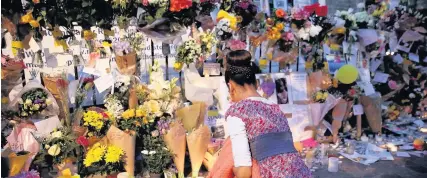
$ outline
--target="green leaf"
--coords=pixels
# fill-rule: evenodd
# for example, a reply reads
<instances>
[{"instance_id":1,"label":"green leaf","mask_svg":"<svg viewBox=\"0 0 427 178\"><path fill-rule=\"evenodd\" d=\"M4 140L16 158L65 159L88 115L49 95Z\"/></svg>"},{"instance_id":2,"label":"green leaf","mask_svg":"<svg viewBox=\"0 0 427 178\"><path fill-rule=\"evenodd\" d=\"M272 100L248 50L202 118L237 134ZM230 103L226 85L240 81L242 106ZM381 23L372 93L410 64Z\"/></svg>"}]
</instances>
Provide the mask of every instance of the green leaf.
<instances>
[{"instance_id":1,"label":"green leaf","mask_svg":"<svg viewBox=\"0 0 427 178\"><path fill-rule=\"evenodd\" d=\"M92 9L91 14L92 15L96 13L96 9Z\"/></svg>"},{"instance_id":2,"label":"green leaf","mask_svg":"<svg viewBox=\"0 0 427 178\"><path fill-rule=\"evenodd\" d=\"M42 16L46 16L46 11L42 11L40 12Z\"/></svg>"},{"instance_id":3,"label":"green leaf","mask_svg":"<svg viewBox=\"0 0 427 178\"><path fill-rule=\"evenodd\" d=\"M89 2L87 2L83 1L82 3L82 7L86 7L89 6Z\"/></svg>"}]
</instances>

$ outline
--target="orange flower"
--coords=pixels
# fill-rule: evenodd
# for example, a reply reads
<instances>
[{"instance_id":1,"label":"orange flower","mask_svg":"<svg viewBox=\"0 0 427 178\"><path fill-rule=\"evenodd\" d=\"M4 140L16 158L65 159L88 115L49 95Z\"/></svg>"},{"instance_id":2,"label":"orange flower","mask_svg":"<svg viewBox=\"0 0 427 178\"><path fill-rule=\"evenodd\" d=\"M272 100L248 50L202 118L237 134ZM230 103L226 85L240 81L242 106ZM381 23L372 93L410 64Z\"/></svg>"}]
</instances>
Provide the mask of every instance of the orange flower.
<instances>
[{"instance_id":1,"label":"orange flower","mask_svg":"<svg viewBox=\"0 0 427 178\"><path fill-rule=\"evenodd\" d=\"M33 3L36 4L40 3L40 0L32 0Z\"/></svg>"},{"instance_id":2,"label":"orange flower","mask_svg":"<svg viewBox=\"0 0 427 178\"><path fill-rule=\"evenodd\" d=\"M283 18L287 15L285 11L284 10L279 8L280 9L277 9L275 13L278 18Z\"/></svg>"},{"instance_id":3,"label":"orange flower","mask_svg":"<svg viewBox=\"0 0 427 178\"><path fill-rule=\"evenodd\" d=\"M32 11L29 12L25 15L21 17L21 22L22 24L26 24L30 22L32 19L33 21Z\"/></svg>"}]
</instances>

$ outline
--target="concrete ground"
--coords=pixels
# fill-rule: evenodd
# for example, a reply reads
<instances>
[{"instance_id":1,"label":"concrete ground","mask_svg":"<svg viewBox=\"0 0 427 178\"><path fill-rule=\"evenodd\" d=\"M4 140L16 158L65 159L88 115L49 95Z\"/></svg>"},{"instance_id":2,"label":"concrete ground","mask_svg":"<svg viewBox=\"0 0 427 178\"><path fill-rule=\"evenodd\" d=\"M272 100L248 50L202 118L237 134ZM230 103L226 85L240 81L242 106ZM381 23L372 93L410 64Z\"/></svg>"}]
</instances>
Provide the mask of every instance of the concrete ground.
<instances>
[{"instance_id":1,"label":"concrete ground","mask_svg":"<svg viewBox=\"0 0 427 178\"><path fill-rule=\"evenodd\" d=\"M427 178L427 156L421 157L412 156L412 154L410 158L402 158L394 156L394 161L379 161L372 164L368 166L358 163L353 162L345 158L341 159L340 170L336 173L331 173L327 171L327 166L323 166L316 170L313 174L315 178L379 178Z\"/></svg>"}]
</instances>

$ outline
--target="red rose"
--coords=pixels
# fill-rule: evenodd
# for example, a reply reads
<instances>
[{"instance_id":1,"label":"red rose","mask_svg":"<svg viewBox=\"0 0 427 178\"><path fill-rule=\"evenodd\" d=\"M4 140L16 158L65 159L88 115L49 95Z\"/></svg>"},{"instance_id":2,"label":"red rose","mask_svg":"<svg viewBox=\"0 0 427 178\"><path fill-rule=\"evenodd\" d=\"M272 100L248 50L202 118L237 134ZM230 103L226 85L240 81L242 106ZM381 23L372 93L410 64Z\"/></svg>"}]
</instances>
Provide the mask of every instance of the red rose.
<instances>
[{"instance_id":1,"label":"red rose","mask_svg":"<svg viewBox=\"0 0 427 178\"><path fill-rule=\"evenodd\" d=\"M356 92L354 89L350 89L349 92L350 95L353 96L357 93Z\"/></svg>"},{"instance_id":2,"label":"red rose","mask_svg":"<svg viewBox=\"0 0 427 178\"><path fill-rule=\"evenodd\" d=\"M100 113L102 114L103 118L109 118L108 114L107 114L104 112Z\"/></svg>"},{"instance_id":3,"label":"red rose","mask_svg":"<svg viewBox=\"0 0 427 178\"><path fill-rule=\"evenodd\" d=\"M87 140L84 136L79 136L81 137L78 137L76 141L77 143L78 144L84 146L82 147L87 147L89 144L88 138Z\"/></svg>"}]
</instances>

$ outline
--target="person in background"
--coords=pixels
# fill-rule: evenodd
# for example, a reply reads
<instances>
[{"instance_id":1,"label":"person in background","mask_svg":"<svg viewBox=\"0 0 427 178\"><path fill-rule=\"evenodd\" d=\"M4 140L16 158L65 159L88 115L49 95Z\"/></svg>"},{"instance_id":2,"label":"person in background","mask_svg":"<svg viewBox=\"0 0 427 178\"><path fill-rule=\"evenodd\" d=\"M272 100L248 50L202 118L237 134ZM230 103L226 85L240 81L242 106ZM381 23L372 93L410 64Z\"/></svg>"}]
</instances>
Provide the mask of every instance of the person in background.
<instances>
[{"instance_id":1,"label":"person in background","mask_svg":"<svg viewBox=\"0 0 427 178\"><path fill-rule=\"evenodd\" d=\"M225 114L227 122L229 130L229 138L225 141L231 143L231 146L224 147L209 174L208 177L217 178L230 178L234 177L241 178L257 177L270 178L307 178L312 177L311 173L298 153L293 146L293 141L291 132L284 114L277 105L260 96L256 90L256 79L255 74L260 70L257 66L251 62L251 55L248 51L242 50L238 50L229 53L226 58L228 67L225 72L225 79L229 86L229 92L233 103Z\"/></svg>"}]
</instances>

